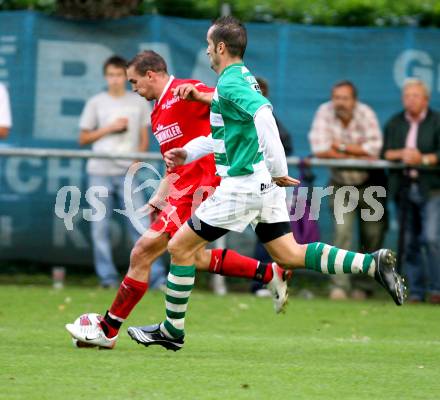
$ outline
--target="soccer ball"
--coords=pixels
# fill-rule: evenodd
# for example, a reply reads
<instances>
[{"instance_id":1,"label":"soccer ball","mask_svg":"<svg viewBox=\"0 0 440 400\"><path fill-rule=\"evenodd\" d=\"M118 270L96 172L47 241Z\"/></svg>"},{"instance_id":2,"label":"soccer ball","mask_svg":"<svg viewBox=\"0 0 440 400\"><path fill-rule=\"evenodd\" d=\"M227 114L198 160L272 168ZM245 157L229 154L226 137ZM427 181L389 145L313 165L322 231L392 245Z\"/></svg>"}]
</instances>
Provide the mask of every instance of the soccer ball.
<instances>
[{"instance_id":1,"label":"soccer ball","mask_svg":"<svg viewBox=\"0 0 440 400\"><path fill-rule=\"evenodd\" d=\"M97 325L103 320L103 316L99 314L95 313L88 313L80 315L74 322L74 325L81 327L88 326ZM72 342L74 346L74 347L81 348L88 348L97 347L96 345L80 341L77 339L72 337Z\"/></svg>"}]
</instances>

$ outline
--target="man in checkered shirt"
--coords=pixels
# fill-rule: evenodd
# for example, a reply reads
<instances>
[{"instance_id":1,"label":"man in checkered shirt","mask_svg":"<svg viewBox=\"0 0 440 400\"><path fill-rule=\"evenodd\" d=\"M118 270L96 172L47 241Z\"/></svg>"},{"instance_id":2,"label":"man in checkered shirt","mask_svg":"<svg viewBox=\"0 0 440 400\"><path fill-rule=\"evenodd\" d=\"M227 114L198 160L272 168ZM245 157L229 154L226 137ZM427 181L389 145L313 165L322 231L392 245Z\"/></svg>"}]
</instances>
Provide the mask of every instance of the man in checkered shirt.
<instances>
[{"instance_id":1,"label":"man in checkered shirt","mask_svg":"<svg viewBox=\"0 0 440 400\"><path fill-rule=\"evenodd\" d=\"M332 89L331 100L321 105L315 115L309 136L312 151L315 157L334 159L378 159L383 142L381 132L377 117L371 108L357 100L357 90L351 81L342 81L335 84ZM335 222L335 246L343 248L352 248L353 233L355 220L358 219L360 231L360 251L371 252L381 247L385 231L385 218L377 222L363 221L360 217L360 209L371 208L364 202L363 195L365 188L376 183L378 172L370 172L364 170L340 168L332 168L331 173L330 185L334 186L334 194L341 186L355 186L359 191L359 203L357 208L351 212L343 214L343 207L348 206L340 201L335 203L335 196L330 196L330 205L335 215L344 214L342 225ZM346 298L348 293L352 288L351 283L356 287L351 293L354 298L364 298L368 291L363 282L350 282L348 275L332 276L332 286L330 297L335 299Z\"/></svg>"}]
</instances>

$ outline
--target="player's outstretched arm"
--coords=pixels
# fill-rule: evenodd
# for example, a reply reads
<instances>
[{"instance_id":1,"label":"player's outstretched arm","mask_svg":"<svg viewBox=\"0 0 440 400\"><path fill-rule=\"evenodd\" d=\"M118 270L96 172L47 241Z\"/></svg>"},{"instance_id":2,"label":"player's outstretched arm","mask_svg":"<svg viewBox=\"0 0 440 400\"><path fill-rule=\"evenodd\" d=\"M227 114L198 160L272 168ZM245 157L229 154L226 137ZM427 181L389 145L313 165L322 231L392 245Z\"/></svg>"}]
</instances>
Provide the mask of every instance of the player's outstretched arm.
<instances>
[{"instance_id":1,"label":"player's outstretched arm","mask_svg":"<svg viewBox=\"0 0 440 400\"><path fill-rule=\"evenodd\" d=\"M213 92L203 92L199 91L195 85L189 83L185 83L178 86L172 90L173 95L185 100L194 101L198 101L210 105L212 101L213 96Z\"/></svg>"},{"instance_id":2,"label":"player's outstretched arm","mask_svg":"<svg viewBox=\"0 0 440 400\"><path fill-rule=\"evenodd\" d=\"M178 166L184 165L187 158L187 151L183 148L175 148L168 150L164 155L164 160L166 164L168 169L172 169Z\"/></svg>"},{"instance_id":3,"label":"player's outstretched arm","mask_svg":"<svg viewBox=\"0 0 440 400\"><path fill-rule=\"evenodd\" d=\"M207 136L201 136L197 137L189 142L182 148L175 148L168 151L164 154L164 159L168 169L171 169L181 165L190 163L198 159L211 153L214 151L213 144L213 140L211 135Z\"/></svg>"},{"instance_id":4,"label":"player's outstretched arm","mask_svg":"<svg viewBox=\"0 0 440 400\"><path fill-rule=\"evenodd\" d=\"M289 176L286 176L282 177L273 177L272 179L275 183L277 185L281 187L285 187L296 186L300 184L300 181L296 179Z\"/></svg>"}]
</instances>

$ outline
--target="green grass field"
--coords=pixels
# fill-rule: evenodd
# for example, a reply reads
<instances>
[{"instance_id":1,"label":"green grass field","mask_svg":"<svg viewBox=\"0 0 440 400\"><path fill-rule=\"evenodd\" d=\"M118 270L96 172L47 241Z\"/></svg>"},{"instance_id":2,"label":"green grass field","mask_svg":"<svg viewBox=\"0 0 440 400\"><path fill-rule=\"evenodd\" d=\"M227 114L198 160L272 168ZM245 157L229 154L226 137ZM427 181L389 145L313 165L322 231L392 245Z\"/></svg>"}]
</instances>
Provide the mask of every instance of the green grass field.
<instances>
[{"instance_id":1,"label":"green grass field","mask_svg":"<svg viewBox=\"0 0 440 400\"><path fill-rule=\"evenodd\" d=\"M432 306L406 306L398 308L390 301L349 302L335 303L323 299L309 300L291 299L286 315L274 315L270 299L260 299L246 295L231 295L221 299L201 290L193 292L187 316L187 335L184 349L176 353L159 348L145 348L132 341L123 328L117 347L112 351L74 348L63 326L85 312L105 312L115 292L88 288L70 288L60 291L45 287L2 285L0 291L0 399L277 399L440 399L440 308ZM158 322L164 316L163 294L152 292L143 299L126 324L144 324Z\"/></svg>"}]
</instances>

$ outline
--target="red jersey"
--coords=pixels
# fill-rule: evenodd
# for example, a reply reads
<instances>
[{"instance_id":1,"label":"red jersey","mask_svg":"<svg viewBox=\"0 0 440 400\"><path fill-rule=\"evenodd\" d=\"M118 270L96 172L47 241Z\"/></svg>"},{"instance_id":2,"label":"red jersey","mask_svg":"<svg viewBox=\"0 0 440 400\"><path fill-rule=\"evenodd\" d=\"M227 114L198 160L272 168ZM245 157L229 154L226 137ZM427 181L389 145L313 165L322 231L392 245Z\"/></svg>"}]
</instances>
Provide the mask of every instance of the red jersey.
<instances>
[{"instance_id":1,"label":"red jersey","mask_svg":"<svg viewBox=\"0 0 440 400\"><path fill-rule=\"evenodd\" d=\"M154 106L151 116L152 131L159 143L162 155L167 151L173 148L182 147L191 140L202 135L207 136L211 133L209 116L211 108L207 105L199 102L183 100L178 97L174 96L171 90L179 85L186 83L190 83L196 86L199 91L204 92L213 92L214 88L208 87L201 82L196 80L186 79L178 79L171 77L161 97ZM180 177L174 184L175 188L181 190L186 188L192 186L186 195L192 195L201 186L210 186L214 187L218 186L220 178L216 176L216 171L213 153L188 164L175 168L172 172L177 173Z\"/></svg>"}]
</instances>

